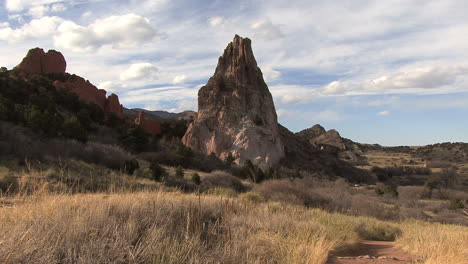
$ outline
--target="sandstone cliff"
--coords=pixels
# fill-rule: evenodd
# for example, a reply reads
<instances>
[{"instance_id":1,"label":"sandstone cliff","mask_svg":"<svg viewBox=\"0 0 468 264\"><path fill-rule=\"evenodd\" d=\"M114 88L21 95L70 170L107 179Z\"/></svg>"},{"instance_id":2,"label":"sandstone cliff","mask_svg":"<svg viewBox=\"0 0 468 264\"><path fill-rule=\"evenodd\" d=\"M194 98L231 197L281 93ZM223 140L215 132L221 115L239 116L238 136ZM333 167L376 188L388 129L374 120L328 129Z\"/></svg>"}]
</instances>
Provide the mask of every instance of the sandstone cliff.
<instances>
[{"instance_id":1,"label":"sandstone cliff","mask_svg":"<svg viewBox=\"0 0 468 264\"><path fill-rule=\"evenodd\" d=\"M30 74L56 73L65 73L66 69L66 62L64 57L61 53L54 50L49 50L46 54L42 48L35 48L28 51L27 55L18 66L15 67L14 70L18 70Z\"/></svg>"},{"instance_id":2,"label":"sandstone cliff","mask_svg":"<svg viewBox=\"0 0 468 264\"><path fill-rule=\"evenodd\" d=\"M54 50L49 50L46 54L42 48L35 48L30 50L29 50L26 56L19 65L13 69L23 74L27 74L31 75L36 74L48 74L50 78L55 79L54 85L59 88L67 89L74 93L85 103L94 103L101 107L105 114L108 115L111 113L115 114L118 118L124 118L122 105L120 104L118 96L112 93L109 97L106 97L106 90L99 89L87 80L79 76L66 73L66 61L63 55L59 52Z\"/></svg>"},{"instance_id":3,"label":"sandstone cliff","mask_svg":"<svg viewBox=\"0 0 468 264\"><path fill-rule=\"evenodd\" d=\"M159 122L154 120L148 119L146 119L144 111L140 111L139 115L138 116L135 120L135 124L139 125L145 132L151 135L157 135L161 134L161 127Z\"/></svg>"},{"instance_id":4,"label":"sandstone cliff","mask_svg":"<svg viewBox=\"0 0 468 264\"><path fill-rule=\"evenodd\" d=\"M261 71L258 67L252 51L250 39L240 37L236 35L233 41L229 44L220 58L213 77L211 77L206 85L199 90L198 97L198 115L196 119L189 127L187 132L183 138L183 143L198 152L209 154L213 153L221 159L225 159L230 152L235 158L237 163L242 165L247 159L262 167L268 167L277 164L284 156L284 146L280 138L276 112L272 97L264 80Z\"/></svg>"}]
</instances>

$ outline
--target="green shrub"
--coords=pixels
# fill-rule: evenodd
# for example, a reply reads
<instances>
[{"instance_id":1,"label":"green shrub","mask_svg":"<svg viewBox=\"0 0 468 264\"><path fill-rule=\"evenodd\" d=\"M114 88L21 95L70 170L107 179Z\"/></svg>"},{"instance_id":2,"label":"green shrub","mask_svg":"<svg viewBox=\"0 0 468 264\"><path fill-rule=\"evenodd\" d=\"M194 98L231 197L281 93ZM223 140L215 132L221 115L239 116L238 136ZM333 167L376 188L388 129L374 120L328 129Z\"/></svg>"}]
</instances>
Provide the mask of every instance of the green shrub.
<instances>
[{"instance_id":1,"label":"green shrub","mask_svg":"<svg viewBox=\"0 0 468 264\"><path fill-rule=\"evenodd\" d=\"M87 141L87 131L77 118L73 117L73 118L69 119L63 124L62 129L62 134L64 137L74 139L83 143Z\"/></svg>"},{"instance_id":2,"label":"green shrub","mask_svg":"<svg viewBox=\"0 0 468 264\"><path fill-rule=\"evenodd\" d=\"M200 185L201 181L201 179L198 173L193 173L191 176L190 180L195 184L198 185Z\"/></svg>"},{"instance_id":3,"label":"green shrub","mask_svg":"<svg viewBox=\"0 0 468 264\"><path fill-rule=\"evenodd\" d=\"M178 178L183 178L184 176L184 170L182 166L177 166L175 173L175 176Z\"/></svg>"},{"instance_id":4,"label":"green shrub","mask_svg":"<svg viewBox=\"0 0 468 264\"><path fill-rule=\"evenodd\" d=\"M162 178L167 175L167 173L165 169L156 162L154 161L153 160L150 164L150 169L152 173L152 179L156 181L161 181Z\"/></svg>"}]
</instances>

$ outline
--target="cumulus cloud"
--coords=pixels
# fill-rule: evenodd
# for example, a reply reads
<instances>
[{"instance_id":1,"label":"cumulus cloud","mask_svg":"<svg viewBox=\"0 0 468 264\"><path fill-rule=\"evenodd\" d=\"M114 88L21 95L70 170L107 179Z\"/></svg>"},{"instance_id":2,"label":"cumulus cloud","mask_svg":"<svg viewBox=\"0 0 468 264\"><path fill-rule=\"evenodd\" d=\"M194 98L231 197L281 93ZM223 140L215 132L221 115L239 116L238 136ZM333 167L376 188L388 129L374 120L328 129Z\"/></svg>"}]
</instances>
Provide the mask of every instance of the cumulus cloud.
<instances>
[{"instance_id":1,"label":"cumulus cloud","mask_svg":"<svg viewBox=\"0 0 468 264\"><path fill-rule=\"evenodd\" d=\"M185 83L187 81L188 77L184 74L180 75L177 75L176 78L175 76L172 82L174 84L178 84Z\"/></svg>"},{"instance_id":2,"label":"cumulus cloud","mask_svg":"<svg viewBox=\"0 0 468 264\"><path fill-rule=\"evenodd\" d=\"M251 28L254 32L254 34L262 38L267 40L271 40L279 38L281 38L284 36L282 32L278 26L273 24L270 20L266 19L252 23Z\"/></svg>"},{"instance_id":3,"label":"cumulus cloud","mask_svg":"<svg viewBox=\"0 0 468 264\"><path fill-rule=\"evenodd\" d=\"M29 23L25 24L19 28L15 29L11 28L8 24L4 25L6 27L0 28L0 40L11 42L17 42L33 38L37 38L49 36L55 33L57 28L63 21L63 19L55 16L51 17L44 17L37 19L32 19Z\"/></svg>"},{"instance_id":4,"label":"cumulus cloud","mask_svg":"<svg viewBox=\"0 0 468 264\"><path fill-rule=\"evenodd\" d=\"M159 71L157 67L150 63L144 62L146 63L137 63L130 65L130 67L126 70L120 74L120 80L125 81L132 81L146 79L157 79L157 76Z\"/></svg>"},{"instance_id":5,"label":"cumulus cloud","mask_svg":"<svg viewBox=\"0 0 468 264\"><path fill-rule=\"evenodd\" d=\"M387 116L391 114L391 112L387 110L379 112L378 111L377 115L382 116Z\"/></svg>"},{"instance_id":6,"label":"cumulus cloud","mask_svg":"<svg viewBox=\"0 0 468 264\"><path fill-rule=\"evenodd\" d=\"M154 39L158 34L156 29L152 26L147 18L134 14L128 14L120 16L112 16L102 19L97 19L94 23L87 26L78 25L71 21L67 21L61 24L58 28L58 33L54 37L54 43L57 47L70 50L77 52L87 52L94 51L106 45L111 45L114 47L136 47Z\"/></svg>"}]
</instances>

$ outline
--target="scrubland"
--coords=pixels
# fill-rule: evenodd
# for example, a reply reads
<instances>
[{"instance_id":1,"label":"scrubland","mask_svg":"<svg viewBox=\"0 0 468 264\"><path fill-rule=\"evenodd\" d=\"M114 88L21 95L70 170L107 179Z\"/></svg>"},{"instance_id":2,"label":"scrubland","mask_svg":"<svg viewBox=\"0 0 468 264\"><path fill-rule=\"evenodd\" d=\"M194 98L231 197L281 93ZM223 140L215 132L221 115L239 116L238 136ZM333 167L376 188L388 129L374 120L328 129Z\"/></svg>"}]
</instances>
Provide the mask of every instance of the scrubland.
<instances>
[{"instance_id":1,"label":"scrubland","mask_svg":"<svg viewBox=\"0 0 468 264\"><path fill-rule=\"evenodd\" d=\"M233 197L221 195L186 193L162 187L149 191L132 191L95 194L66 194L50 193L44 188L38 188L35 193L1 198L12 203L4 203L0 210L0 262L5 263L298 263L325 263L331 252L346 249L362 239L381 240L395 240L398 246L417 257L419 263L464 263L468 257L466 243L468 239L468 227L446 225L410 220L399 222L380 221L374 218L354 216L328 212L320 209L265 200L257 194L250 192Z\"/></svg>"}]
</instances>

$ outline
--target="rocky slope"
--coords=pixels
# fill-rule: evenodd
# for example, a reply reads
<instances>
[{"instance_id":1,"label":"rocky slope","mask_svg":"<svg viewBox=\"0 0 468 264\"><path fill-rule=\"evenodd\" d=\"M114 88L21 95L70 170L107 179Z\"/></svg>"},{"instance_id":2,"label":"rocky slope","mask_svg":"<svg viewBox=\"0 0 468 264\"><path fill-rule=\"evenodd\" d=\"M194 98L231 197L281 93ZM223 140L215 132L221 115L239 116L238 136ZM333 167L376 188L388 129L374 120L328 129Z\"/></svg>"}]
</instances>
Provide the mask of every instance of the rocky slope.
<instances>
[{"instance_id":1,"label":"rocky slope","mask_svg":"<svg viewBox=\"0 0 468 264\"><path fill-rule=\"evenodd\" d=\"M236 35L233 41L226 48L223 55L219 58L215 73L209 80L207 84L198 91L198 117L189 127L187 132L183 138L183 143L198 152L208 154L212 153L224 160L230 152L235 158L237 164L243 164L246 160L250 160L261 167L268 167L276 165L284 156L284 146L280 139L276 112L272 97L264 80L261 71L258 67L251 48L251 40L247 38L242 38Z\"/></svg>"},{"instance_id":2,"label":"rocky slope","mask_svg":"<svg viewBox=\"0 0 468 264\"><path fill-rule=\"evenodd\" d=\"M78 95L79 98L86 103L94 103L101 107L106 114L112 113L121 118L123 118L123 109L120 103L117 95L113 94L106 98L106 91L98 88L83 78L79 76L66 73L66 61L63 55L59 52L54 50L50 50L46 53L43 49L37 48L33 49L29 50L26 56L19 65L14 68L14 71L29 75L40 74L48 74L55 80L54 85L59 88L67 89Z\"/></svg>"},{"instance_id":3,"label":"rocky slope","mask_svg":"<svg viewBox=\"0 0 468 264\"><path fill-rule=\"evenodd\" d=\"M354 164L366 164L367 160L363 152L356 143L348 139L342 137L336 130L332 129L327 131L321 126L317 124L310 128L297 133L296 135L310 142L313 146L317 147L323 151L327 151L336 155L341 159L350 162Z\"/></svg>"}]
</instances>

